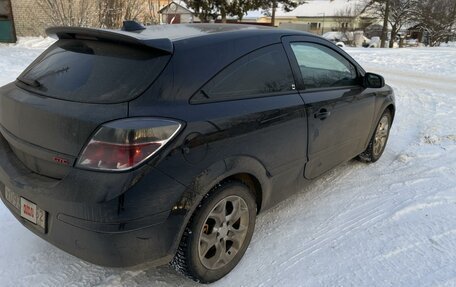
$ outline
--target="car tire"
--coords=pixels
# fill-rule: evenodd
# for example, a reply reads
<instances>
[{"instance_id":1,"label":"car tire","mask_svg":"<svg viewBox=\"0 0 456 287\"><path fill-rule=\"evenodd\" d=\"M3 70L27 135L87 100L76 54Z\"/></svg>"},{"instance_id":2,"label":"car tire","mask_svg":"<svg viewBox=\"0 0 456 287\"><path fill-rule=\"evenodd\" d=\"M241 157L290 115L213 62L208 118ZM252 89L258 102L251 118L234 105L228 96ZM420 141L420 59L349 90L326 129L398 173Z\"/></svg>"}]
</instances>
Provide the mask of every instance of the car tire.
<instances>
[{"instance_id":1,"label":"car tire","mask_svg":"<svg viewBox=\"0 0 456 287\"><path fill-rule=\"evenodd\" d=\"M388 109L384 111L377 124L374 132L366 150L357 157L360 161L373 163L380 159L385 149L389 135L390 130L392 122L392 116L391 111Z\"/></svg>"},{"instance_id":2,"label":"car tire","mask_svg":"<svg viewBox=\"0 0 456 287\"><path fill-rule=\"evenodd\" d=\"M172 267L184 275L200 283L210 283L218 280L230 272L239 262L247 249L253 234L257 210L256 202L252 191L245 185L240 182L234 181L220 184L209 192L203 199L190 220L185 230L176 254L171 263Z\"/></svg>"}]
</instances>

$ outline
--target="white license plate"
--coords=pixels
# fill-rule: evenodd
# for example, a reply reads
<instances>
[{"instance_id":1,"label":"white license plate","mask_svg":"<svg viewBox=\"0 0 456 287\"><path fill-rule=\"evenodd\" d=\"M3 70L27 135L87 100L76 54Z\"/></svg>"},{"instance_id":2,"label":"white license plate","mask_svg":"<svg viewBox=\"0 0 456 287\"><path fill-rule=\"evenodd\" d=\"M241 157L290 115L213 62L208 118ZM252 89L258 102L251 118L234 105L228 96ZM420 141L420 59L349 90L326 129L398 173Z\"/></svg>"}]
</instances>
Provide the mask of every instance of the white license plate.
<instances>
[{"instance_id":1,"label":"white license plate","mask_svg":"<svg viewBox=\"0 0 456 287\"><path fill-rule=\"evenodd\" d=\"M7 201L17 209L20 210L20 197L9 189L8 187L5 187L5 197Z\"/></svg>"},{"instance_id":2,"label":"white license plate","mask_svg":"<svg viewBox=\"0 0 456 287\"><path fill-rule=\"evenodd\" d=\"M21 203L21 216L26 219L30 221L35 224L37 224L37 205L21 197L20 201Z\"/></svg>"},{"instance_id":3,"label":"white license plate","mask_svg":"<svg viewBox=\"0 0 456 287\"><path fill-rule=\"evenodd\" d=\"M16 209L20 210L20 215L24 218L33 223L45 229L46 229L46 212L33 203L24 198L19 196L13 192L7 187L5 187L5 197Z\"/></svg>"}]
</instances>

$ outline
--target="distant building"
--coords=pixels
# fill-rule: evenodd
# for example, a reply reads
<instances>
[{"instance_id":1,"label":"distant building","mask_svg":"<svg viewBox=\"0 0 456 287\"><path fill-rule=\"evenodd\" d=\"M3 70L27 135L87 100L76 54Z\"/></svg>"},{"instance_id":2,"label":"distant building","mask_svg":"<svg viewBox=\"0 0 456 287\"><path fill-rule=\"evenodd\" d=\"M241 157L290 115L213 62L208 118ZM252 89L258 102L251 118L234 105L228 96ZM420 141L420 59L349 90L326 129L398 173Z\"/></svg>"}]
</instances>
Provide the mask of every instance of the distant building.
<instances>
[{"instance_id":1,"label":"distant building","mask_svg":"<svg viewBox=\"0 0 456 287\"><path fill-rule=\"evenodd\" d=\"M158 13L162 16L160 16L160 23L172 24L200 22L200 19L195 16L193 10L187 7L184 2L180 1L178 3L174 1L163 7Z\"/></svg>"},{"instance_id":2,"label":"distant building","mask_svg":"<svg viewBox=\"0 0 456 287\"><path fill-rule=\"evenodd\" d=\"M361 30L370 25L377 22L377 18L362 12L362 1L358 0L321 0L319 1L310 1L300 5L289 13L279 7L276 11L275 26L286 28L290 28L307 31L317 34L322 34L331 31L348 31ZM257 22L271 22L271 16L261 16L257 18Z\"/></svg>"}]
</instances>

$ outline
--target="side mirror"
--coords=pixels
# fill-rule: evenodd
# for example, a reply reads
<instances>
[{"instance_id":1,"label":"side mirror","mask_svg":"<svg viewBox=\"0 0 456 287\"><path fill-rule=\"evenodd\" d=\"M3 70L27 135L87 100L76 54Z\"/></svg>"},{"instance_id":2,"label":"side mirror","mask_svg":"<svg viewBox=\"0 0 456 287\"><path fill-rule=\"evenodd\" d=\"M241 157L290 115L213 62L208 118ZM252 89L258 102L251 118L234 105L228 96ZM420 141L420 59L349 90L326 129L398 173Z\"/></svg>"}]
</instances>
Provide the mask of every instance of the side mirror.
<instances>
[{"instance_id":1,"label":"side mirror","mask_svg":"<svg viewBox=\"0 0 456 287\"><path fill-rule=\"evenodd\" d=\"M369 88L381 88L385 86L385 82L384 78L380 75L372 73L366 73L364 76L364 87Z\"/></svg>"}]
</instances>

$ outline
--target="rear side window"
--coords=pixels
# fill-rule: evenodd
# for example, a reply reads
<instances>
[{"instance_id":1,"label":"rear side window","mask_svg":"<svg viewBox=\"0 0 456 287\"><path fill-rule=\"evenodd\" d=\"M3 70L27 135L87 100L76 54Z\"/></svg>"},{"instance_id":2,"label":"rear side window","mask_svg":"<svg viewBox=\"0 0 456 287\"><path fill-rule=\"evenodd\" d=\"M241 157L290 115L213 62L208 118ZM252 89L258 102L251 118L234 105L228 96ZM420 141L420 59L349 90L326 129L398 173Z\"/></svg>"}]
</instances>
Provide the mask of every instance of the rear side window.
<instances>
[{"instance_id":1,"label":"rear side window","mask_svg":"<svg viewBox=\"0 0 456 287\"><path fill-rule=\"evenodd\" d=\"M355 67L347 60L339 54L329 48L317 44L300 42L291 43L291 47L298 62L304 83L306 89L318 88L337 87L355 85L358 83L357 78L357 73Z\"/></svg>"},{"instance_id":2,"label":"rear side window","mask_svg":"<svg viewBox=\"0 0 456 287\"><path fill-rule=\"evenodd\" d=\"M281 44L277 44L262 48L257 50L244 56L228 66L219 73L212 79L192 98L191 102L194 103L208 101L227 100L247 98L291 92L294 88L294 81L288 59Z\"/></svg>"},{"instance_id":3,"label":"rear side window","mask_svg":"<svg viewBox=\"0 0 456 287\"><path fill-rule=\"evenodd\" d=\"M149 50L128 46L98 41L84 40L60 40L49 48L35 61L30 65L18 79L21 87L43 95L58 99L91 103L113 103L131 100L143 92L155 79L161 72L169 60L169 55L162 54L158 51Z\"/></svg>"}]
</instances>

